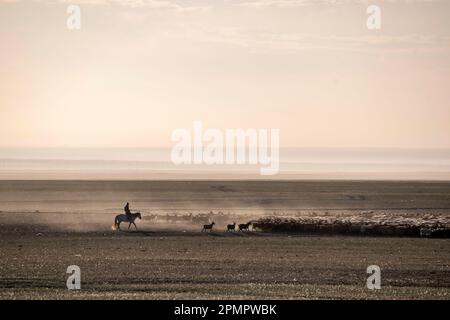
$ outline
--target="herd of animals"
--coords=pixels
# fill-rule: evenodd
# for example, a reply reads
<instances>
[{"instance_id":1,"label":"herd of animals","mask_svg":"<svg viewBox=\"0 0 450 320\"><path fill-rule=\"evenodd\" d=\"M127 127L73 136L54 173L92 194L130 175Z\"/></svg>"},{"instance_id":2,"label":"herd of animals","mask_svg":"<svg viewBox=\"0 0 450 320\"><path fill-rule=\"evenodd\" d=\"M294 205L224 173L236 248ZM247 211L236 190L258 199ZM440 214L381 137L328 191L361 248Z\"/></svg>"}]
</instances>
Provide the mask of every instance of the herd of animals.
<instances>
[{"instance_id":1,"label":"herd of animals","mask_svg":"<svg viewBox=\"0 0 450 320\"><path fill-rule=\"evenodd\" d=\"M450 238L450 230L447 223L435 223L432 225L420 225L396 224L338 221L325 221L318 220L275 217L256 217L246 216L247 219L253 219L246 223L236 224L238 223L227 224L233 218L243 219L243 216L228 215L221 213L213 213L212 210L209 214L185 215L170 214L162 215L148 215L144 218L153 222L171 223L187 223L198 226L203 226L200 232L212 232L215 225L226 225L226 231L231 232L238 231L242 232L246 231L250 231L250 226L252 231L291 232L307 234L332 234L394 236L427 237L425 238ZM141 219L141 214L138 212L127 215L123 214L116 216L113 227L114 230L120 229L120 223L124 222L128 223L128 230L133 224L136 230L138 226L133 222L137 218Z\"/></svg>"},{"instance_id":2,"label":"herd of animals","mask_svg":"<svg viewBox=\"0 0 450 320\"><path fill-rule=\"evenodd\" d=\"M230 215L220 212L215 213L211 211L209 213L199 214L195 215L191 213L182 215L176 214L168 214L162 215L152 214L145 216L146 220L159 223L168 223L172 224L183 223L188 223L194 225L203 225L202 232L209 231L211 232L217 225L217 220L220 225L225 225L230 219ZM253 221L250 221L246 223L238 224L235 222L227 225L226 231L249 231L252 226L252 230L255 231L257 227L257 223Z\"/></svg>"},{"instance_id":3,"label":"herd of animals","mask_svg":"<svg viewBox=\"0 0 450 320\"><path fill-rule=\"evenodd\" d=\"M204 223L201 231L204 232L208 231L211 232L215 224L216 224L213 219L216 218L220 220L229 219L229 217L221 212L217 214L211 212L208 214L202 214L194 216L190 213L189 215L156 215L154 214L146 216L146 220L150 220L154 222L173 223L177 223L181 222L183 223L200 224ZM128 228L129 230L132 224L137 230L137 226L134 222L136 218L142 219L140 212L133 213L129 212L128 214L120 214L115 217L114 224L112 227L113 230L120 230L120 224L124 222L128 223ZM227 231L250 231L251 225L254 232L258 227L258 222L250 221L246 223L238 224L236 230L236 222L227 225Z\"/></svg>"},{"instance_id":4,"label":"herd of animals","mask_svg":"<svg viewBox=\"0 0 450 320\"><path fill-rule=\"evenodd\" d=\"M238 231L249 231L251 226L253 225L253 230L255 231L257 227L257 224L250 221L246 223L238 225ZM202 232L206 232L208 230L211 232L215 224L214 220L212 223L203 225L203 227ZM236 222L233 222L233 224L228 224L227 227L227 231L229 232L236 231Z\"/></svg>"}]
</instances>

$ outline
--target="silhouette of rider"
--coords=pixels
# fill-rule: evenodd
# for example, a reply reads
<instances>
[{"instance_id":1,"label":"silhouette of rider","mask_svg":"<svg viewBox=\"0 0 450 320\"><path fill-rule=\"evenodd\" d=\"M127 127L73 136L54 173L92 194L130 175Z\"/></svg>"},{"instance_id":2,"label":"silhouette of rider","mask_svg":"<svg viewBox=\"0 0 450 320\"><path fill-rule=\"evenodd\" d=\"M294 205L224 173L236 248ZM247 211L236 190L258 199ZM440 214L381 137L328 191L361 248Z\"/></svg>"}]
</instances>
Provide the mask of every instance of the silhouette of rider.
<instances>
[{"instance_id":1,"label":"silhouette of rider","mask_svg":"<svg viewBox=\"0 0 450 320\"><path fill-rule=\"evenodd\" d=\"M131 217L131 212L129 208L129 203L127 202L124 208L125 214L126 214L128 219L132 218Z\"/></svg>"}]
</instances>

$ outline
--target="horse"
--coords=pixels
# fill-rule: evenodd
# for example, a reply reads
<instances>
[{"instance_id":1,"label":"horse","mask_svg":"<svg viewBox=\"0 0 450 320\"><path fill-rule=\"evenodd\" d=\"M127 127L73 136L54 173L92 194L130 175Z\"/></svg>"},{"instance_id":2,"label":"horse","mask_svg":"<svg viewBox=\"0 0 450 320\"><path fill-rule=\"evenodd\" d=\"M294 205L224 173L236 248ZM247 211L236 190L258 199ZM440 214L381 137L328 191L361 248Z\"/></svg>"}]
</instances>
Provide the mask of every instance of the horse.
<instances>
[{"instance_id":1,"label":"horse","mask_svg":"<svg viewBox=\"0 0 450 320\"><path fill-rule=\"evenodd\" d=\"M234 224L228 224L227 227L227 231L233 231L235 230L236 222L232 223Z\"/></svg>"},{"instance_id":2,"label":"horse","mask_svg":"<svg viewBox=\"0 0 450 320\"><path fill-rule=\"evenodd\" d=\"M203 227L202 232L207 231L205 230L210 230L211 233L213 226L215 223L215 222L210 223L212 224L205 224Z\"/></svg>"},{"instance_id":3,"label":"horse","mask_svg":"<svg viewBox=\"0 0 450 320\"><path fill-rule=\"evenodd\" d=\"M129 229L130 229L132 223L134 225L137 230L137 227L134 221L135 221L136 218L142 219L140 211L135 213L132 213L128 215L126 214L120 214L116 216L114 222L113 229L116 230L116 229L121 230L120 228L120 224L123 222L129 222L128 230Z\"/></svg>"},{"instance_id":4,"label":"horse","mask_svg":"<svg viewBox=\"0 0 450 320\"><path fill-rule=\"evenodd\" d=\"M245 224L239 224L239 231L249 230L249 226L253 223L251 222L249 222Z\"/></svg>"}]
</instances>

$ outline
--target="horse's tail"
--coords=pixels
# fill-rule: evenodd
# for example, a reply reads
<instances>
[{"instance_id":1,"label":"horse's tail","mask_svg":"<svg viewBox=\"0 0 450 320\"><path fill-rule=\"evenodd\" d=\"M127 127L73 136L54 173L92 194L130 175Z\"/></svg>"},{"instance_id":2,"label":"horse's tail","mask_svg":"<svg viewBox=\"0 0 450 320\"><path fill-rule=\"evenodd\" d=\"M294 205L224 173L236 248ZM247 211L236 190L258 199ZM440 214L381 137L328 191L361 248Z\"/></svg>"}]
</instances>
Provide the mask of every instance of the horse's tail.
<instances>
[{"instance_id":1,"label":"horse's tail","mask_svg":"<svg viewBox=\"0 0 450 320\"><path fill-rule=\"evenodd\" d=\"M116 215L114 222L113 227L112 225L112 230L117 230L118 226L118 218Z\"/></svg>"}]
</instances>

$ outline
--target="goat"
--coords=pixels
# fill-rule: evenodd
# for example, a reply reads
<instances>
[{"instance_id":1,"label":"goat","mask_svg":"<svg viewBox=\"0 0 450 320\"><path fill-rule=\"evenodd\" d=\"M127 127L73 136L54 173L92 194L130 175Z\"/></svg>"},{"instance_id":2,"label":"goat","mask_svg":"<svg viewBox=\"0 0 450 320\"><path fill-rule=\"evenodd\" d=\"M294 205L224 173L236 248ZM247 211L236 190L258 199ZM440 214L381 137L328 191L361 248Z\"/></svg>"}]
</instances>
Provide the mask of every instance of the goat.
<instances>
[{"instance_id":1,"label":"goat","mask_svg":"<svg viewBox=\"0 0 450 320\"><path fill-rule=\"evenodd\" d=\"M233 231L235 230L236 222L232 223L234 224L228 224L227 227L227 231Z\"/></svg>"},{"instance_id":2,"label":"goat","mask_svg":"<svg viewBox=\"0 0 450 320\"><path fill-rule=\"evenodd\" d=\"M207 231L205 230L210 230L211 233L213 226L215 223L213 222L210 224L205 224L203 227L202 232Z\"/></svg>"},{"instance_id":3,"label":"goat","mask_svg":"<svg viewBox=\"0 0 450 320\"><path fill-rule=\"evenodd\" d=\"M257 229L262 229L262 223L253 222L252 225L252 229L253 231L257 231Z\"/></svg>"},{"instance_id":4,"label":"goat","mask_svg":"<svg viewBox=\"0 0 450 320\"><path fill-rule=\"evenodd\" d=\"M251 222L249 222L245 224L239 224L239 231L249 230L249 226L253 223Z\"/></svg>"}]
</instances>

